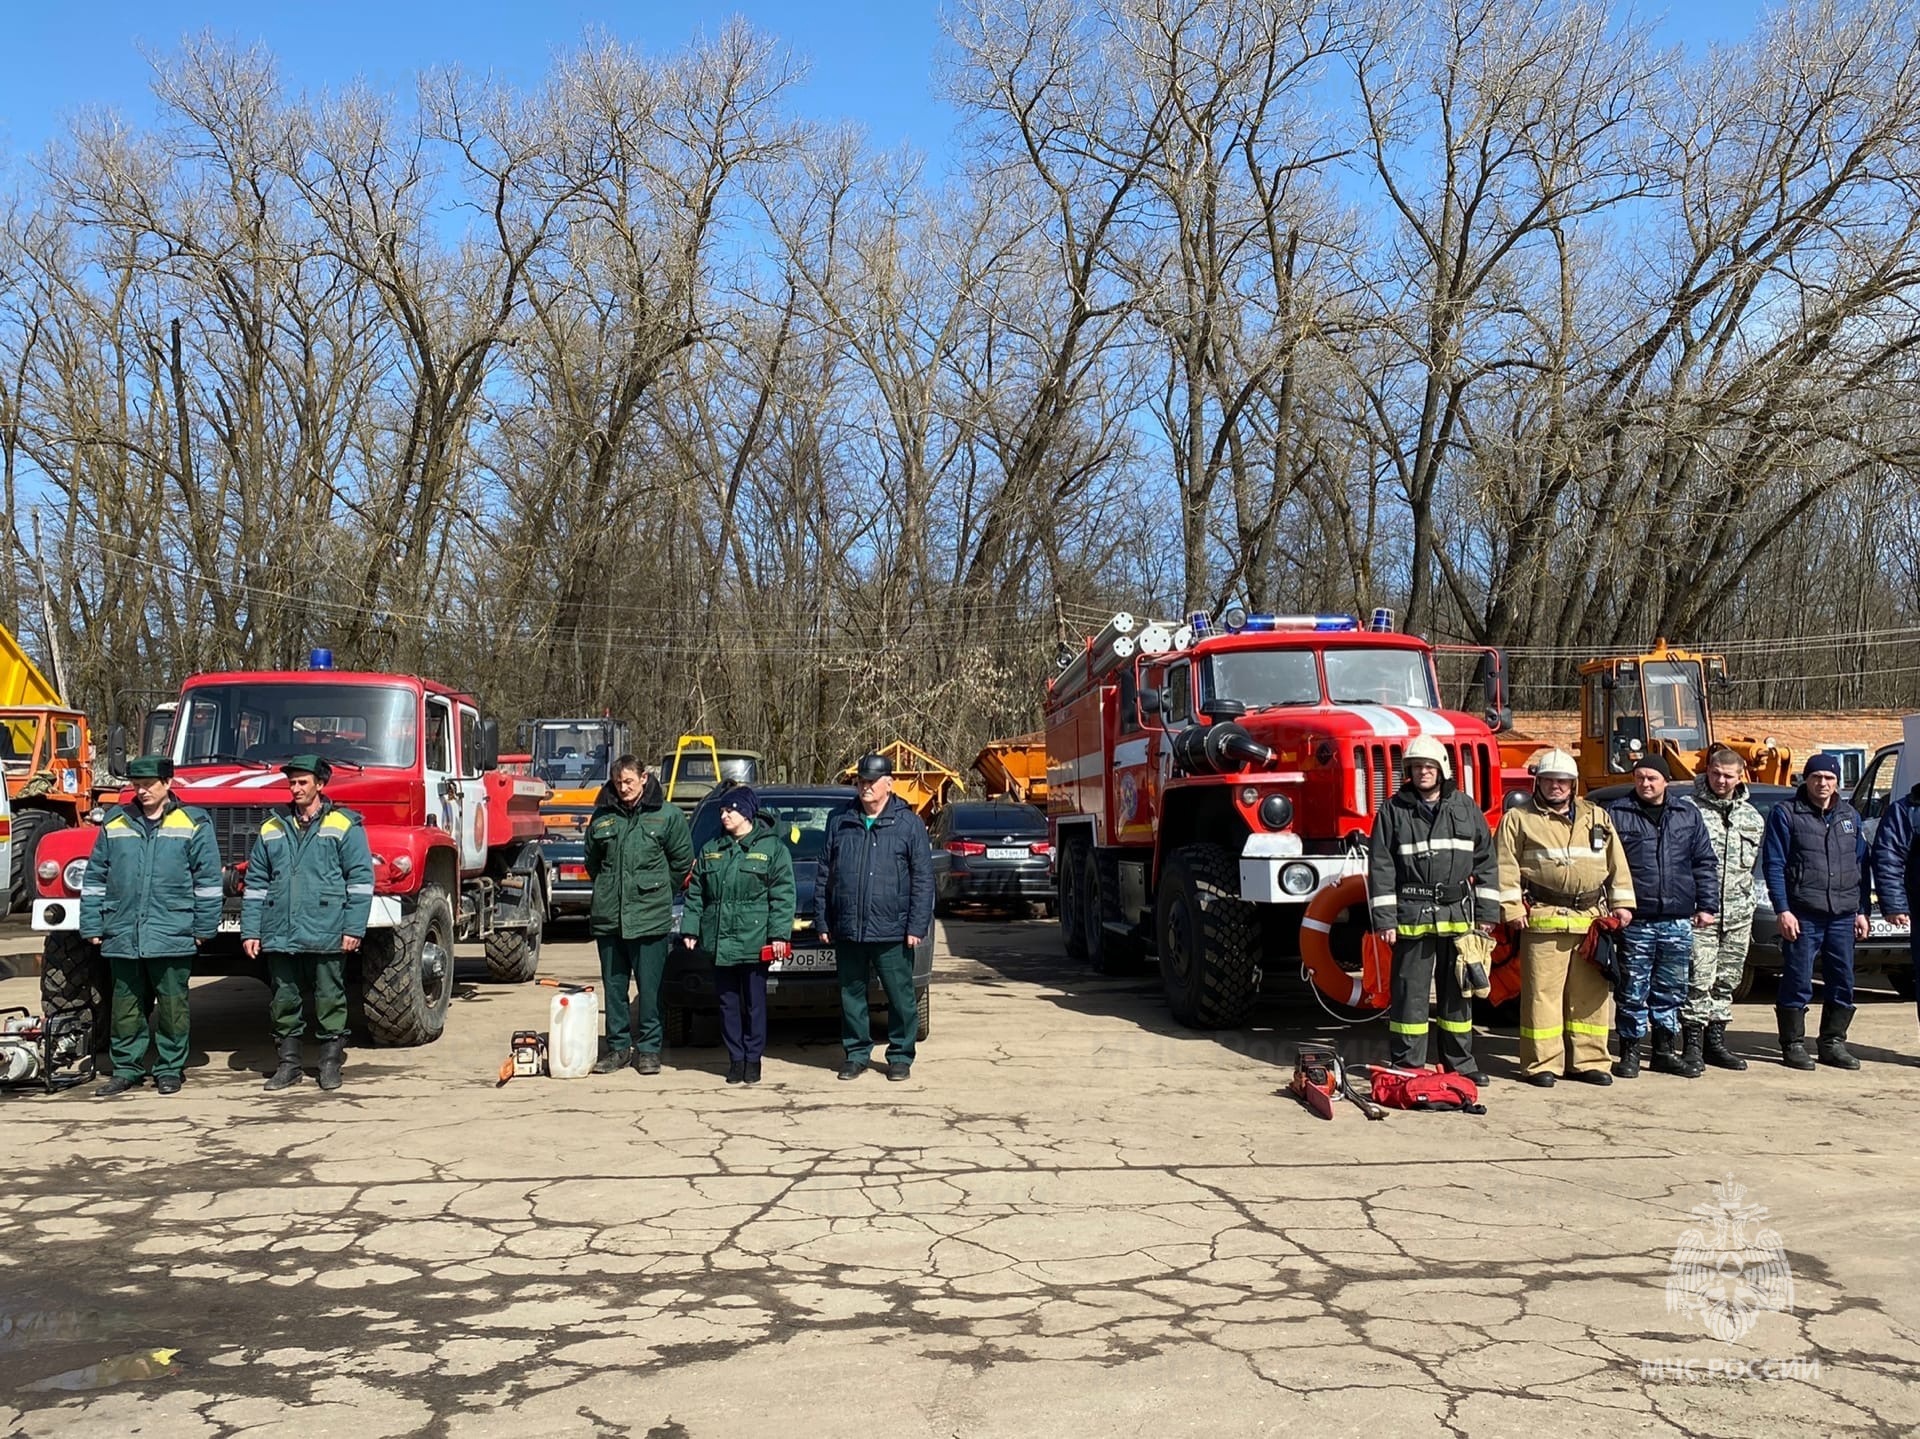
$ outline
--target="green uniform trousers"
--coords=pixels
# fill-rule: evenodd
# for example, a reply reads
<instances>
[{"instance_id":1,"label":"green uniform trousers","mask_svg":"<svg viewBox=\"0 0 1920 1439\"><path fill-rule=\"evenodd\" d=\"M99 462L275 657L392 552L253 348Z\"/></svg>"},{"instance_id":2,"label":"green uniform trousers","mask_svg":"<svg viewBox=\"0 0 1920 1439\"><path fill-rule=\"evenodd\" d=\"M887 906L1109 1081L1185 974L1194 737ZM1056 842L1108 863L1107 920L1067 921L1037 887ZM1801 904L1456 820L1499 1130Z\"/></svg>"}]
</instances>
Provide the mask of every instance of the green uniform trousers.
<instances>
[{"instance_id":1,"label":"green uniform trousers","mask_svg":"<svg viewBox=\"0 0 1920 1439\"><path fill-rule=\"evenodd\" d=\"M154 1076L184 1076L189 1048L188 983L194 961L188 956L144 958L111 958L110 1051L114 1075L135 1080L144 1076L150 1042L156 1053L153 1070Z\"/></svg>"},{"instance_id":2,"label":"green uniform trousers","mask_svg":"<svg viewBox=\"0 0 1920 1439\"><path fill-rule=\"evenodd\" d=\"M348 1009L344 978L345 954L339 951L327 953L269 953L265 956L271 997L270 1010L273 1037L277 1040L304 1037L307 1008L311 1009L317 1039L324 1041L344 1036L348 1028Z\"/></svg>"},{"instance_id":3,"label":"green uniform trousers","mask_svg":"<svg viewBox=\"0 0 1920 1439\"><path fill-rule=\"evenodd\" d=\"M844 1050L849 1061L870 1060L873 1041L869 1008L869 988L872 972L877 971L889 1005L887 1063L913 1064L918 1015L913 970L913 951L902 941L871 943L836 941L835 946L841 1005Z\"/></svg>"},{"instance_id":4,"label":"green uniform trousers","mask_svg":"<svg viewBox=\"0 0 1920 1439\"><path fill-rule=\"evenodd\" d=\"M649 1054L659 1054L663 1043L660 994L668 953L669 935L638 938L596 936L601 966L605 1032L610 1050L632 1050ZM630 1004L630 990L635 991Z\"/></svg>"}]
</instances>

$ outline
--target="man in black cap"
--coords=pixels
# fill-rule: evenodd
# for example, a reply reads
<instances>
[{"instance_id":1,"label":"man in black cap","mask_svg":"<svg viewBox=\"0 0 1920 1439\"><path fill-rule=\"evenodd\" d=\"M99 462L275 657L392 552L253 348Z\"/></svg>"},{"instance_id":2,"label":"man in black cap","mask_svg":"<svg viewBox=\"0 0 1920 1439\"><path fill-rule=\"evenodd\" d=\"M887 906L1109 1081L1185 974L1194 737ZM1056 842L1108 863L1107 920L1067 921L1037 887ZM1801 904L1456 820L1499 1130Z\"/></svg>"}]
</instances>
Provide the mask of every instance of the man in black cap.
<instances>
[{"instance_id":1,"label":"man in black cap","mask_svg":"<svg viewBox=\"0 0 1920 1439\"><path fill-rule=\"evenodd\" d=\"M1685 1050L1676 1047L1691 980L1694 928L1715 925L1720 891L1719 868L1701 812L1691 804L1668 796L1670 769L1660 754L1643 753L1633 761L1634 790L1606 806L1623 845L1637 901L1629 924L1620 932L1621 970L1615 994L1620 1057L1611 1070L1619 1079L1637 1078L1641 1063L1641 1047L1652 1029L1651 1067L1657 1072L1697 1078L1703 1071L1700 1026L1687 1026Z\"/></svg>"},{"instance_id":2,"label":"man in black cap","mask_svg":"<svg viewBox=\"0 0 1920 1439\"><path fill-rule=\"evenodd\" d=\"M933 901L931 849L925 825L892 791L892 765L884 755L869 752L856 767L857 802L829 818L815 902L817 930L822 941L835 947L841 1000L845 1058L838 1078L854 1080L869 1068L872 1045L868 997L872 973L877 971L888 1000L887 1078L892 1081L908 1080L915 1055L918 1014L914 981L914 954L931 936Z\"/></svg>"},{"instance_id":3,"label":"man in black cap","mask_svg":"<svg viewBox=\"0 0 1920 1439\"><path fill-rule=\"evenodd\" d=\"M182 1086L189 1047L189 982L195 950L217 932L221 910L221 864L210 818L203 810L184 808L171 796L172 760L149 754L127 764L135 799L114 809L103 824L82 881L80 934L101 951L112 973L110 1043L113 1071L95 1096L115 1096L143 1084L151 1036L156 1090L163 1095L176 1093Z\"/></svg>"},{"instance_id":4,"label":"man in black cap","mask_svg":"<svg viewBox=\"0 0 1920 1439\"><path fill-rule=\"evenodd\" d=\"M301 754L283 764L292 803L273 812L263 824L247 865L242 924L243 948L250 959L265 954L279 1066L264 1087L273 1092L299 1083L306 1008L310 1002L321 1049L318 1082L323 1091L340 1088L348 1019L344 973L345 955L358 951L367 928L374 888L370 849L359 815L332 804L323 794L332 766L322 757Z\"/></svg>"},{"instance_id":5,"label":"man in black cap","mask_svg":"<svg viewBox=\"0 0 1920 1439\"><path fill-rule=\"evenodd\" d=\"M1854 954L1856 941L1868 936L1871 877L1861 816L1838 794L1840 771L1836 758L1821 752L1810 758L1795 796L1772 807L1767 819L1762 848L1763 874L1778 920L1783 952L1783 970L1776 994L1776 1017L1784 1064L1797 1070L1813 1070L1816 1064L1805 1048L1805 1011L1811 1001L1812 969L1818 957L1826 986L1818 1043L1819 1062L1850 1071L1860 1067L1844 1044L1854 1012Z\"/></svg>"}]
</instances>

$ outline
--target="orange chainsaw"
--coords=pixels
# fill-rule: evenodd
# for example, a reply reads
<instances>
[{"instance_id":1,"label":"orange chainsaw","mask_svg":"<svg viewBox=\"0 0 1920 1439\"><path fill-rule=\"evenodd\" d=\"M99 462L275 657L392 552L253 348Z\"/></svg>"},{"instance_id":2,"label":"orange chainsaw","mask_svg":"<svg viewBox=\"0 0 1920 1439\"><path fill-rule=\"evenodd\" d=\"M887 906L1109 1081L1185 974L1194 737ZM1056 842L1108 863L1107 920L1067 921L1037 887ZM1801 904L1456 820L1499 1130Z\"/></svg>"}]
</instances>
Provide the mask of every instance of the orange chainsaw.
<instances>
[{"instance_id":1,"label":"orange chainsaw","mask_svg":"<svg viewBox=\"0 0 1920 1439\"><path fill-rule=\"evenodd\" d=\"M1329 1047L1302 1044L1297 1050L1295 1069L1288 1088L1306 1107L1324 1119L1332 1120L1337 1102L1343 1098L1360 1108L1369 1120L1383 1120L1387 1117L1384 1109L1359 1095L1351 1086L1345 1068L1336 1051Z\"/></svg>"}]
</instances>

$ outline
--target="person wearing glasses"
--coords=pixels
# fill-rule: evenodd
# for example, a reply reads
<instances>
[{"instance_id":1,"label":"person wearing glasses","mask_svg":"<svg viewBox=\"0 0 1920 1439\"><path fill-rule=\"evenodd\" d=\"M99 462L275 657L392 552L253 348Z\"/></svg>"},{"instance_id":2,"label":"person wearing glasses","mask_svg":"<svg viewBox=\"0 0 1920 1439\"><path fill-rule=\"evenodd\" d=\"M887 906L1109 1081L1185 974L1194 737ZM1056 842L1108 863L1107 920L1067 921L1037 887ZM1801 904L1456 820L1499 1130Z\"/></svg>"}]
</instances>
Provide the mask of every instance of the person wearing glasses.
<instances>
[{"instance_id":1,"label":"person wearing glasses","mask_svg":"<svg viewBox=\"0 0 1920 1439\"><path fill-rule=\"evenodd\" d=\"M841 1003L844 1061L837 1078L856 1080L870 1067L872 1043L868 997L872 974L877 973L888 1000L887 1079L896 1082L908 1080L915 1059L918 1016L914 979L915 951L931 938L933 915L932 852L926 826L910 807L893 794L891 762L883 754L868 753L856 765L856 803L830 816L815 903L816 928L822 942L835 947Z\"/></svg>"}]
</instances>

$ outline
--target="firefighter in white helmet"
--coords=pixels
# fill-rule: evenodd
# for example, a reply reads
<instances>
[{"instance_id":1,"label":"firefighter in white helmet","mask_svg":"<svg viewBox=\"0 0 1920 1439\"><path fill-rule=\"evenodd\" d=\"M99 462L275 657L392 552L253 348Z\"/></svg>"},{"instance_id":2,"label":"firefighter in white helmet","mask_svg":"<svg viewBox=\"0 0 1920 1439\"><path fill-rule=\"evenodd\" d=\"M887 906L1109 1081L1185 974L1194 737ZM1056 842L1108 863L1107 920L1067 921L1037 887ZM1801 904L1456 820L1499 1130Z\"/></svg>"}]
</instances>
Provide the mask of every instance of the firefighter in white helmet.
<instances>
[{"instance_id":1,"label":"firefighter in white helmet","mask_svg":"<svg viewBox=\"0 0 1920 1439\"><path fill-rule=\"evenodd\" d=\"M1439 1055L1446 1068L1484 1083L1473 1056L1471 999L1456 948L1470 935L1489 935L1499 916L1492 834L1476 801L1454 786L1449 757L1440 742L1423 735L1410 741L1403 756L1404 783L1377 813L1369 847L1368 882L1372 928L1393 946L1389 1016L1389 1058L1396 1067L1420 1067L1427 1061L1430 993L1438 985L1438 1007L1432 1022L1439 1030Z\"/></svg>"},{"instance_id":2,"label":"firefighter in white helmet","mask_svg":"<svg viewBox=\"0 0 1920 1439\"><path fill-rule=\"evenodd\" d=\"M1624 926L1637 902L1620 837L1604 811L1573 793L1578 774L1575 758L1556 748L1534 764L1534 791L1508 808L1496 836L1502 921L1518 930L1522 976L1519 1056L1524 1080L1549 1087L1564 1065L1565 1077L1599 1085L1610 1084L1608 1042L1612 986L1608 978L1580 953L1588 932L1604 915Z\"/></svg>"}]
</instances>

